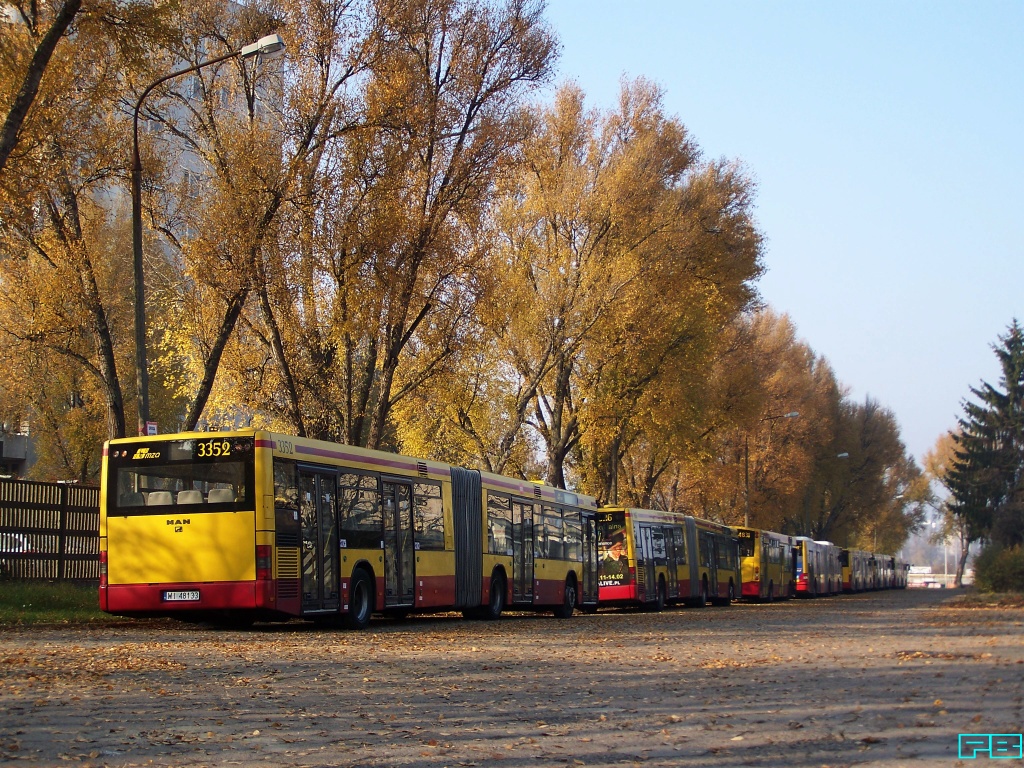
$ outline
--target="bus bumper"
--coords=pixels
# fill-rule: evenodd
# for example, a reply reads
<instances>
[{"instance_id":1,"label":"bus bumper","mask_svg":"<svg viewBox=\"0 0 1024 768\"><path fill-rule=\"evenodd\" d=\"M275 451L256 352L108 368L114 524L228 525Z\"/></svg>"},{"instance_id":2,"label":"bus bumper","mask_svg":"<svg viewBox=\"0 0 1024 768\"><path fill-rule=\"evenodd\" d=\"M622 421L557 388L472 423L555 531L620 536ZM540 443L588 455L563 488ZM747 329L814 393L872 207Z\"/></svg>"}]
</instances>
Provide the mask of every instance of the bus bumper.
<instances>
[{"instance_id":1,"label":"bus bumper","mask_svg":"<svg viewBox=\"0 0 1024 768\"><path fill-rule=\"evenodd\" d=\"M635 583L630 585L602 586L599 587L599 602L602 604L625 603L631 603L637 601L637 592Z\"/></svg>"},{"instance_id":2,"label":"bus bumper","mask_svg":"<svg viewBox=\"0 0 1024 768\"><path fill-rule=\"evenodd\" d=\"M170 614L200 611L275 609L276 582L271 581L162 584L157 585L137 584L106 585L100 589L100 603L105 611L116 614Z\"/></svg>"}]
</instances>

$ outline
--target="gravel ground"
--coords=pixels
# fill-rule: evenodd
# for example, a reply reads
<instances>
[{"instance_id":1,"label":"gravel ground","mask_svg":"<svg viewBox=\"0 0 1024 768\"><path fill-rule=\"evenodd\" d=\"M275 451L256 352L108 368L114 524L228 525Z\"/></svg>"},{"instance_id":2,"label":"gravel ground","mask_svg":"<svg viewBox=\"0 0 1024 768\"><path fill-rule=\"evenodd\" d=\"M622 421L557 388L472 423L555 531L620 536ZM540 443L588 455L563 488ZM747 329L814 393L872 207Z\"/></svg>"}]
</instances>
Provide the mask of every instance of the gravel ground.
<instances>
[{"instance_id":1,"label":"gravel ground","mask_svg":"<svg viewBox=\"0 0 1024 768\"><path fill-rule=\"evenodd\" d=\"M1024 698L1024 608L956 602L943 590L911 590L808 601L646 613L607 612L565 620L514 613L493 624L446 616L377 621L363 634L296 624L235 632L157 621L88 626L0 629L0 762L25 765L158 766L284 765L297 766L767 766L920 766L981 765L956 759L958 733L1022 733Z\"/></svg>"}]
</instances>

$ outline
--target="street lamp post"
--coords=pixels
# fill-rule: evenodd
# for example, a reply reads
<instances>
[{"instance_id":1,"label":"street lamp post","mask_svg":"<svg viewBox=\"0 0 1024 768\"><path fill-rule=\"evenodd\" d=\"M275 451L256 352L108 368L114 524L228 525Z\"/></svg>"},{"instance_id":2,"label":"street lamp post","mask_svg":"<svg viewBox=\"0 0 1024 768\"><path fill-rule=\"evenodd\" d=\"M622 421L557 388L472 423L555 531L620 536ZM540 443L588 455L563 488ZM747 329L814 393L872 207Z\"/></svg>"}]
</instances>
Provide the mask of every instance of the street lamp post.
<instances>
[{"instance_id":1,"label":"street lamp post","mask_svg":"<svg viewBox=\"0 0 1024 768\"><path fill-rule=\"evenodd\" d=\"M749 527L749 514L750 510L749 499L749 493L750 489L749 482L749 432L744 432L744 463L745 497L744 527ZM780 419L790 419L799 417L799 412L792 411L787 413L774 416L768 416L759 420L758 424L765 422L773 422Z\"/></svg>"},{"instance_id":2,"label":"street lamp post","mask_svg":"<svg viewBox=\"0 0 1024 768\"><path fill-rule=\"evenodd\" d=\"M257 56L270 57L282 53L286 45L280 35L272 34L261 38L255 42L221 56L203 61L196 65L174 71L155 80L143 91L135 105L133 115L133 149L131 177L134 296L134 330L136 350L136 376L139 435L146 434L149 417L149 382L146 346L146 329L142 239L141 184L142 170L138 136L139 114L144 100L154 88L169 80L236 57L247 59Z\"/></svg>"}]
</instances>

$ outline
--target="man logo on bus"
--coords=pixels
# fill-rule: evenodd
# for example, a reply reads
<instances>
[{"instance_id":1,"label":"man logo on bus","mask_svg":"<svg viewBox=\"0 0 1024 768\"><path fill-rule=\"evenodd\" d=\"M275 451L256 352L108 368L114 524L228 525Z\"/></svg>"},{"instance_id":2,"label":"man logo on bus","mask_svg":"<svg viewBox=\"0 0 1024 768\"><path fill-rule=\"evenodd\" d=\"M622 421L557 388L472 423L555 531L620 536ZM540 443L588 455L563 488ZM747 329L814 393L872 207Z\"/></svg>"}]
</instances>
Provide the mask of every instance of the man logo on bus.
<instances>
[{"instance_id":1,"label":"man logo on bus","mask_svg":"<svg viewBox=\"0 0 1024 768\"><path fill-rule=\"evenodd\" d=\"M160 452L151 452L147 447L140 447L133 456L133 460L148 459L156 459L160 458Z\"/></svg>"},{"instance_id":2,"label":"man logo on bus","mask_svg":"<svg viewBox=\"0 0 1024 768\"><path fill-rule=\"evenodd\" d=\"M174 532L183 532L183 527L186 525L190 525L190 519L167 519L165 524L174 526Z\"/></svg>"}]
</instances>

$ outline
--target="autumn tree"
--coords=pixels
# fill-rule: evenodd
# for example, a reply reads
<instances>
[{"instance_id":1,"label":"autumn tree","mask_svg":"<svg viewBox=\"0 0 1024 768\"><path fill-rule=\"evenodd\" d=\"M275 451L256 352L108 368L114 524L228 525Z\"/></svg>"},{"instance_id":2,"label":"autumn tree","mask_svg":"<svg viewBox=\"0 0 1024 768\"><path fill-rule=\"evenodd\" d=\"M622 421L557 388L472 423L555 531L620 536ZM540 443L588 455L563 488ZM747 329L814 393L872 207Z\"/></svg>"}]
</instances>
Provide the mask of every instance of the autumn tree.
<instances>
[{"instance_id":1,"label":"autumn tree","mask_svg":"<svg viewBox=\"0 0 1024 768\"><path fill-rule=\"evenodd\" d=\"M914 461L907 455L893 413L870 398L859 404L842 398L835 405L835 431L832 439L822 444L817 454L811 482L805 495L804 506L803 533L815 538L832 540L843 545L878 551L882 545L891 550L898 549L909 534L923 523L923 511L904 494L920 473Z\"/></svg>"},{"instance_id":2,"label":"autumn tree","mask_svg":"<svg viewBox=\"0 0 1024 768\"><path fill-rule=\"evenodd\" d=\"M467 435L486 465L504 467L516 446L531 445L534 434L546 457L543 473L549 482L564 487L570 456L577 482L607 498L614 483L610 476L633 419L650 406L663 379L692 367L691 387L699 377L697 369L707 358L708 338L752 293L746 281L758 270L759 240L746 215L750 187L736 168L727 164L699 164L697 150L679 121L664 114L660 90L643 80L624 83L618 108L603 114L585 107L583 93L571 85L560 89L552 106L539 108L521 154L501 188L500 200L491 219L489 273L498 287L480 317L487 344L482 357L466 359L474 368L472 396L461 411L455 402L449 423ZM486 384L478 374L490 371Z\"/></svg>"},{"instance_id":3,"label":"autumn tree","mask_svg":"<svg viewBox=\"0 0 1024 768\"><path fill-rule=\"evenodd\" d=\"M779 530L801 516L803 500L813 464L812 446L827 438L829 421L821 412L838 394L838 386L830 367L796 336L796 331L789 318L767 309L739 317L723 337L724 343L705 389L708 406L705 429L680 468L682 485L677 487L677 500L703 517L739 525L746 517L753 526Z\"/></svg>"},{"instance_id":4,"label":"autumn tree","mask_svg":"<svg viewBox=\"0 0 1024 768\"><path fill-rule=\"evenodd\" d=\"M9 105L0 134L0 173L17 144L19 134L40 87L43 76L58 44L66 34L82 6L82 0L65 0L52 9L52 15L46 14L49 9L34 2L30 3L15 2L7 4L8 23L27 34L6 36L7 44L2 50L3 56L7 61L4 90L16 89L12 98L4 92L4 105ZM23 64L10 67L11 59L28 58ZM25 52L19 56L19 47ZM24 57L30 49L32 55Z\"/></svg>"},{"instance_id":5,"label":"autumn tree","mask_svg":"<svg viewBox=\"0 0 1024 768\"><path fill-rule=\"evenodd\" d=\"M246 214L264 232L258 240L231 232L200 234L182 251L195 263L195 287L221 293L224 321L210 324L214 340L225 338L223 365L206 354L204 383L221 369L225 391L258 419L272 420L296 432L378 447L392 441L391 409L427 378L434 375L459 339L460 329L475 300L473 228L486 209L499 159L522 139L516 111L525 92L547 75L554 44L533 2L382 2L324 3L311 15L304 4L278 6L297 39L284 73L281 116L264 127L284 156L251 174L251 182L275 181L260 215ZM235 167L261 155L242 143L235 161L211 164L233 172L210 202L246 194ZM240 242L253 244L242 259L226 255ZM217 221L241 222L242 209ZM228 145L206 139L202 152ZM214 275L224 275L223 288L211 284ZM237 311L237 329L227 313Z\"/></svg>"},{"instance_id":6,"label":"autumn tree","mask_svg":"<svg viewBox=\"0 0 1024 768\"><path fill-rule=\"evenodd\" d=\"M341 88L350 71L333 46L344 33L335 28L310 32L299 9L283 4L239 8L207 1L195 4L178 19L180 34L166 54L184 66L196 66L293 22L295 34L310 33L305 50L299 39L291 41L294 71L303 81L296 91L285 93L280 61L247 60L237 57L167 82L144 103L143 118L161 130L148 134L143 142L149 186L144 201L152 230L159 232L162 242L154 255L154 302L166 308L168 323L155 340L162 352L155 364L184 404L183 428L193 429L204 415L229 344L252 344L252 336L239 340L236 335L246 307L263 314L269 301L267 270L273 270L286 202L329 131L336 130L328 107L333 89ZM278 404L291 425L301 432L301 423L296 425L295 395L279 387ZM238 413L239 402L235 399L215 404L207 421L214 423ZM311 24L341 16L351 3L341 3L339 8L322 7L308 16ZM260 339L280 357L280 342L272 323Z\"/></svg>"},{"instance_id":7,"label":"autumn tree","mask_svg":"<svg viewBox=\"0 0 1024 768\"><path fill-rule=\"evenodd\" d=\"M937 513L937 521L940 527L935 532L932 543L943 543L952 539L958 543L959 547L955 577L955 586L963 586L963 577L972 544L982 538L983 532L975 526L976 519L972 516L957 513L956 501L951 494L948 476L955 462L957 442L952 432L946 432L938 438L934 446L924 457L923 461L925 478L938 487L928 500L932 509Z\"/></svg>"},{"instance_id":8,"label":"autumn tree","mask_svg":"<svg viewBox=\"0 0 1024 768\"><path fill-rule=\"evenodd\" d=\"M67 428L84 412L88 423L102 412L96 437L124 436L126 423L121 371L129 366L131 347L120 333L128 288L119 229L111 219L111 192L123 176L125 121L116 108L125 91L124 75L137 67L140 42L161 35L163 12L143 3L85 2L66 31L66 38L46 52L53 36L68 19L44 4L15 4L15 23L7 24L0 51L0 93L11 94L5 162L0 178L0 254L5 266L0 282L0 340L6 357L37 361L35 366L13 366L24 375L6 391L57 430L65 419ZM88 475L90 463L98 454L98 442L87 439L65 442L62 458L51 469L62 474ZM93 458L68 455L72 444ZM62 392L56 381L74 389ZM33 91L27 107L23 96Z\"/></svg>"}]
</instances>

